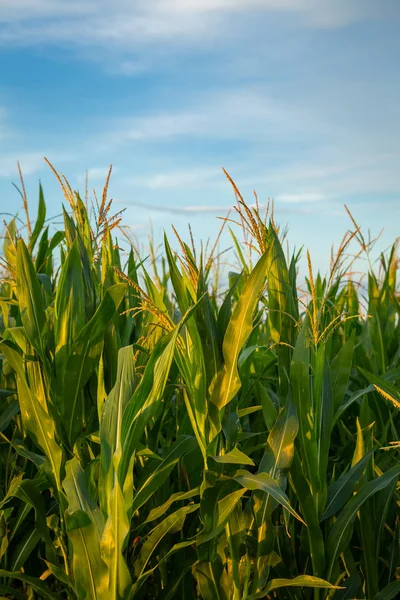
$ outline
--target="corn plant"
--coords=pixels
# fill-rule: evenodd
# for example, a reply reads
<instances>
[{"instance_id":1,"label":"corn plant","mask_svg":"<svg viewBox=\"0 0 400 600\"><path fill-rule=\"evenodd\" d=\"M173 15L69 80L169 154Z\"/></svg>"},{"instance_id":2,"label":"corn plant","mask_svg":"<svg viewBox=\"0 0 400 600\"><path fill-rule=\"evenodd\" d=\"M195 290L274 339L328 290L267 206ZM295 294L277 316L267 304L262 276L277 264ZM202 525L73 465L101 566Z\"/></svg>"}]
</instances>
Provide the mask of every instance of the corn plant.
<instances>
[{"instance_id":1,"label":"corn plant","mask_svg":"<svg viewBox=\"0 0 400 600\"><path fill-rule=\"evenodd\" d=\"M46 220L46 204L40 187L37 219L31 224L24 186L25 229L16 218L5 225L0 296L0 592L4 598L151 599L255 600L259 598L325 599L363 598L380 600L394 598L400 593L399 457L400 453L400 334L396 244L374 267L370 254L371 241L366 241L350 212L352 226L333 257L329 275L314 274L309 254L305 291L298 284L299 253L286 257L282 246L286 233L276 224L271 206L263 216L257 201L250 208L227 173L236 196L235 218L226 217L238 259L238 271L229 273L226 287L219 287L217 243L209 253L177 235L177 252L165 234L163 259L158 263L152 246L148 257L141 257L123 227L120 212L112 216L107 181L101 198L90 207L56 171L65 197L63 229L52 234ZM359 252L369 260L366 289L352 277L346 257L351 243L359 244ZM245 234L241 243L237 228Z\"/></svg>"}]
</instances>

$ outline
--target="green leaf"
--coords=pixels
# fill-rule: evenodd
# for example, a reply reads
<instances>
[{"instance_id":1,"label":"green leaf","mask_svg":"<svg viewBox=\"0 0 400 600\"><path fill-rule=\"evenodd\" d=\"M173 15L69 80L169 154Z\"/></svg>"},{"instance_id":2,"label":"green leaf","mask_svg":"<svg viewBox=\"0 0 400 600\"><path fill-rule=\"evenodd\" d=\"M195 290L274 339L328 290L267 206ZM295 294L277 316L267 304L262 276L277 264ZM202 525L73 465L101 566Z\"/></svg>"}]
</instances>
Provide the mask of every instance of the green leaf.
<instances>
[{"instance_id":1,"label":"green leaf","mask_svg":"<svg viewBox=\"0 0 400 600\"><path fill-rule=\"evenodd\" d=\"M338 410L344 399L351 371L354 351L355 338L354 331L351 336L336 355L330 367L331 371L332 395L335 412Z\"/></svg>"},{"instance_id":2,"label":"green leaf","mask_svg":"<svg viewBox=\"0 0 400 600\"><path fill-rule=\"evenodd\" d=\"M365 455L348 471L340 476L328 489L328 498L324 514L321 518L321 522L330 517L340 510L353 494L354 489L371 458L372 452Z\"/></svg>"},{"instance_id":3,"label":"green leaf","mask_svg":"<svg viewBox=\"0 0 400 600\"><path fill-rule=\"evenodd\" d=\"M43 361L45 360L45 351L46 343L45 339L46 325L46 320L41 289L34 266L24 241L20 239L17 246L17 264L16 279L18 300L22 322L25 331L30 343L36 350Z\"/></svg>"},{"instance_id":4,"label":"green leaf","mask_svg":"<svg viewBox=\"0 0 400 600\"><path fill-rule=\"evenodd\" d=\"M46 269L51 265L51 255L49 251L49 241L48 237L49 231L48 225L44 230L40 238L35 262L35 268L38 273L46 273Z\"/></svg>"},{"instance_id":5,"label":"green leaf","mask_svg":"<svg viewBox=\"0 0 400 600\"><path fill-rule=\"evenodd\" d=\"M62 380L63 375L73 342L76 340L85 323L85 309L84 286L82 272L82 267L77 239L75 240L68 253L62 268L60 278L58 282L55 302L54 331L56 347L56 370L58 379Z\"/></svg>"},{"instance_id":6,"label":"green leaf","mask_svg":"<svg viewBox=\"0 0 400 600\"><path fill-rule=\"evenodd\" d=\"M71 348L63 379L62 400L63 417L71 447L75 442L81 430L82 422L83 406L80 394L82 388L88 380L96 367L102 350L105 328L113 317L118 309L126 292L127 284L117 284L108 288L100 305L91 320L84 326Z\"/></svg>"},{"instance_id":7,"label":"green leaf","mask_svg":"<svg viewBox=\"0 0 400 600\"><path fill-rule=\"evenodd\" d=\"M250 414L252 414L259 411L263 409L264 408L260 405L258 406L252 406L244 408L238 410L238 414L237 412L239 418L242 418Z\"/></svg>"},{"instance_id":8,"label":"green leaf","mask_svg":"<svg viewBox=\"0 0 400 600\"><path fill-rule=\"evenodd\" d=\"M266 473L252 474L249 472L244 470L236 472L234 479L244 487L249 490L260 490L269 494L280 504L285 508L297 519L304 524L305 523L298 513L293 509L286 494L282 490L276 480Z\"/></svg>"},{"instance_id":9,"label":"green leaf","mask_svg":"<svg viewBox=\"0 0 400 600\"><path fill-rule=\"evenodd\" d=\"M123 555L123 549L130 527L128 516L128 509L132 502L133 485L128 477L129 490L125 496L123 488L118 479L117 475L122 456L122 447L121 430L123 413L132 395L135 384L134 351L132 345L119 349L116 381L115 385L104 403L100 428L100 439L101 445L99 495L103 512L107 517L101 541L101 555L106 565L109 574L108 591L110 598L125 598L132 583L129 571Z\"/></svg>"},{"instance_id":10,"label":"green leaf","mask_svg":"<svg viewBox=\"0 0 400 600\"><path fill-rule=\"evenodd\" d=\"M198 535L196 540L198 545L200 545L211 540L216 537L221 533L228 521L235 507L246 491L246 489L239 489L225 496L217 502L217 506L215 508L212 501L208 503L206 497L201 501L206 503L205 507L202 506L203 519L206 523L204 529ZM205 511L209 512L210 515L205 516Z\"/></svg>"},{"instance_id":11,"label":"green leaf","mask_svg":"<svg viewBox=\"0 0 400 600\"><path fill-rule=\"evenodd\" d=\"M275 459L274 473L278 470L285 470L289 469L292 463L294 454L294 442L297 436L299 427L295 405L289 398L281 410L268 437L268 444L272 451Z\"/></svg>"},{"instance_id":12,"label":"green leaf","mask_svg":"<svg viewBox=\"0 0 400 600\"><path fill-rule=\"evenodd\" d=\"M313 391L312 401L313 405L312 409L315 419L315 432L317 451L317 460L319 469L320 485L319 493L315 498L315 503L319 516L323 512L326 501L327 489L327 485L326 481L331 443L332 426L334 411L332 393L332 387L325 345L321 344L316 352L314 366Z\"/></svg>"},{"instance_id":13,"label":"green leaf","mask_svg":"<svg viewBox=\"0 0 400 600\"><path fill-rule=\"evenodd\" d=\"M50 241L49 246L49 250L47 251L51 252L63 241L65 237L65 233L62 231L58 231L56 232L55 232Z\"/></svg>"},{"instance_id":14,"label":"green leaf","mask_svg":"<svg viewBox=\"0 0 400 600\"><path fill-rule=\"evenodd\" d=\"M9 600L9 598L13 598L13 600L26 600L26 595L27 594L18 592L16 588L13 586L14 587L4 585L0 585L0 594L4 594L0 596L0 600ZM7 596L3 595L7 593Z\"/></svg>"},{"instance_id":15,"label":"green leaf","mask_svg":"<svg viewBox=\"0 0 400 600\"><path fill-rule=\"evenodd\" d=\"M245 454L236 447L233 450L223 455L215 456L210 457L215 461L221 464L235 464L255 466L255 464L253 460Z\"/></svg>"},{"instance_id":16,"label":"green leaf","mask_svg":"<svg viewBox=\"0 0 400 600\"><path fill-rule=\"evenodd\" d=\"M13 271L15 271L16 265L16 248L17 236L16 219L14 218L9 221L8 226L8 230L7 235L4 236L3 247L3 254L6 261Z\"/></svg>"},{"instance_id":17,"label":"green leaf","mask_svg":"<svg viewBox=\"0 0 400 600\"><path fill-rule=\"evenodd\" d=\"M172 494L168 500L160 506L151 510L147 518L146 517L146 522L150 522L164 516L168 509L174 502L192 498L199 495L200 491L199 487L193 489L186 492L179 492Z\"/></svg>"},{"instance_id":18,"label":"green leaf","mask_svg":"<svg viewBox=\"0 0 400 600\"><path fill-rule=\"evenodd\" d=\"M17 571L21 569L29 558L32 553L35 549L40 540L40 535L34 526L31 528L25 525L22 537L18 542L16 546L13 550L11 558L9 560L10 567L12 571Z\"/></svg>"},{"instance_id":19,"label":"green leaf","mask_svg":"<svg viewBox=\"0 0 400 600\"><path fill-rule=\"evenodd\" d=\"M138 444L145 427L154 414L157 407L162 398L175 350L176 340L178 333L178 327L174 332L162 337L154 349L148 362L140 384L126 406L122 420L121 434L122 438L122 456L119 468L119 478L122 486L128 471L130 459Z\"/></svg>"},{"instance_id":20,"label":"green leaf","mask_svg":"<svg viewBox=\"0 0 400 600\"><path fill-rule=\"evenodd\" d=\"M74 575L74 582L78 598L86 598L90 600L106 600L110 597L107 590L109 577L106 566L100 554L100 542L104 527L104 522L99 509L88 495L83 472L75 457L66 463L66 476L63 483L68 502L68 508L65 515L68 536L72 546L72 568ZM83 514L85 518L81 519Z\"/></svg>"},{"instance_id":21,"label":"green leaf","mask_svg":"<svg viewBox=\"0 0 400 600\"><path fill-rule=\"evenodd\" d=\"M187 515L197 510L199 506L198 504L192 504L179 509L167 517L149 533L149 534L141 549L140 553L134 565L134 569L136 577L139 578L143 573L148 562L157 546L167 534L177 532L182 530Z\"/></svg>"},{"instance_id":22,"label":"green leaf","mask_svg":"<svg viewBox=\"0 0 400 600\"><path fill-rule=\"evenodd\" d=\"M24 476L24 472L14 476L11 481L8 487L8 490L0 501L0 509L4 508L3 507L7 502L16 492Z\"/></svg>"},{"instance_id":23,"label":"green leaf","mask_svg":"<svg viewBox=\"0 0 400 600\"><path fill-rule=\"evenodd\" d=\"M209 561L202 562L197 562L193 567L192 571L198 585L199 596L204 600L228 600L229 597L225 591L223 583L223 575L227 573L223 571L222 564L218 561L211 562Z\"/></svg>"},{"instance_id":24,"label":"green leaf","mask_svg":"<svg viewBox=\"0 0 400 600\"><path fill-rule=\"evenodd\" d=\"M2 411L0 415L0 432L3 432L9 425L14 416L16 416L20 411L19 403L18 400L14 400L9 402Z\"/></svg>"},{"instance_id":25,"label":"green leaf","mask_svg":"<svg viewBox=\"0 0 400 600\"><path fill-rule=\"evenodd\" d=\"M233 297L237 287L238 287L242 280L242 274L237 275L234 281L227 292L218 312L217 323L218 327L221 337L224 337L231 316L232 310L232 303Z\"/></svg>"},{"instance_id":26,"label":"green leaf","mask_svg":"<svg viewBox=\"0 0 400 600\"><path fill-rule=\"evenodd\" d=\"M29 251L32 252L44 225L46 217L46 206L43 193L42 185L39 182L39 197L37 218L35 224L32 234L29 241Z\"/></svg>"},{"instance_id":27,"label":"green leaf","mask_svg":"<svg viewBox=\"0 0 400 600\"><path fill-rule=\"evenodd\" d=\"M57 490L61 490L60 473L62 461L62 451L55 438L55 425L54 421L46 411L42 405L32 393L27 383L22 357L6 342L0 342L0 352L1 350L16 373L17 379L18 396L21 410L21 415L25 430L31 436L33 440L42 450L48 459L51 470L51 474L54 479Z\"/></svg>"},{"instance_id":28,"label":"green leaf","mask_svg":"<svg viewBox=\"0 0 400 600\"><path fill-rule=\"evenodd\" d=\"M301 508L302 514L307 524L307 535L310 547L310 552L314 576L322 576L325 571L325 541L322 531L320 527L317 508L311 492L309 484L304 475L300 459L296 452L290 474L290 482Z\"/></svg>"},{"instance_id":29,"label":"green leaf","mask_svg":"<svg viewBox=\"0 0 400 600\"><path fill-rule=\"evenodd\" d=\"M45 562L48 568L48 569L57 580L66 586L69 590L73 592L74 590L72 579L70 578L62 568L46 560Z\"/></svg>"},{"instance_id":30,"label":"green leaf","mask_svg":"<svg viewBox=\"0 0 400 600\"><path fill-rule=\"evenodd\" d=\"M239 354L252 331L253 323L253 314L257 306L268 272L271 258L268 250L259 260L247 280L227 326L223 342L223 349L224 365L218 374L212 393L211 400L216 406L220 410L230 402L241 386L237 365Z\"/></svg>"},{"instance_id":31,"label":"green leaf","mask_svg":"<svg viewBox=\"0 0 400 600\"><path fill-rule=\"evenodd\" d=\"M374 598L374 600L392 600L399 596L400 592L400 580L398 580L390 583L383 588Z\"/></svg>"},{"instance_id":32,"label":"green leaf","mask_svg":"<svg viewBox=\"0 0 400 600\"><path fill-rule=\"evenodd\" d=\"M264 420L267 427L270 432L276 421L278 412L276 407L265 387L261 382L257 381L254 388L257 395L257 399L261 402L263 413Z\"/></svg>"},{"instance_id":33,"label":"green leaf","mask_svg":"<svg viewBox=\"0 0 400 600\"><path fill-rule=\"evenodd\" d=\"M398 402L398 406L400 407L400 393L398 387L386 380L374 374L367 371L359 366L358 368L361 373L366 377L371 384L380 388L389 395L393 397L396 402Z\"/></svg>"},{"instance_id":34,"label":"green leaf","mask_svg":"<svg viewBox=\"0 0 400 600\"><path fill-rule=\"evenodd\" d=\"M0 568L0 576L9 579L16 579L28 585L41 596L50 600L62 600L60 595L50 590L48 584L44 583L39 579L25 574L19 571L12 572Z\"/></svg>"},{"instance_id":35,"label":"green leaf","mask_svg":"<svg viewBox=\"0 0 400 600\"><path fill-rule=\"evenodd\" d=\"M299 421L299 439L301 445L306 475L311 484L313 496L317 495L320 489L320 484L315 417L313 410L310 387L310 346L308 329L309 327L309 319L307 315L304 321L302 328L298 337L293 355L291 366L290 376L293 400L295 404Z\"/></svg>"},{"instance_id":36,"label":"green leaf","mask_svg":"<svg viewBox=\"0 0 400 600\"><path fill-rule=\"evenodd\" d=\"M24 479L16 490L13 495L19 498L29 505L32 506L35 512L35 524L36 530L40 535L46 544L46 548L47 558L53 562L56 562L57 558L51 537L46 522L46 509L44 499L33 480Z\"/></svg>"},{"instance_id":37,"label":"green leaf","mask_svg":"<svg viewBox=\"0 0 400 600\"><path fill-rule=\"evenodd\" d=\"M169 558L169 557L178 552L191 546L195 543L191 540L188 541L185 541L174 544L167 553L163 555L161 559L151 568L144 572L137 580L132 587L129 595L128 600L134 597L145 582L149 576L162 566ZM168 593L167 598L171 596L169 595L174 592L174 586L171 588L168 584ZM190 566L183 569L183 574L185 574L190 567ZM182 570L180 572L178 580L179 581L182 574Z\"/></svg>"},{"instance_id":38,"label":"green leaf","mask_svg":"<svg viewBox=\"0 0 400 600\"><path fill-rule=\"evenodd\" d=\"M326 543L327 553L329 557L328 579L330 579L332 574L335 562L340 551L341 544L348 527L362 505L377 492L385 488L400 476L400 465L396 465L377 478L365 484L347 503L335 522L331 530Z\"/></svg>"},{"instance_id":39,"label":"green leaf","mask_svg":"<svg viewBox=\"0 0 400 600\"><path fill-rule=\"evenodd\" d=\"M109 515L105 525L100 545L102 558L107 567L108 576L107 597L112 598L124 599L128 596L129 590L132 584L131 576L122 552L126 537L129 534L130 526L127 515L124 495L117 479L115 485L110 494L108 506L109 506Z\"/></svg>"},{"instance_id":40,"label":"green leaf","mask_svg":"<svg viewBox=\"0 0 400 600\"><path fill-rule=\"evenodd\" d=\"M204 306L200 315L196 314L197 319L188 319L186 323L188 334L189 334L187 348L176 353L176 361L188 388L188 392L185 392L185 401L191 423L204 457L205 456L206 436L207 396L206 392L207 382L207 364L211 366L211 371L220 360L215 347L215 343L212 343L212 361L206 361L202 345L204 343L198 325L205 311ZM164 240L171 280L181 312L185 314L194 304L195 293L189 280L179 272L166 236L164 236ZM190 395L190 399L186 398L188 393Z\"/></svg>"},{"instance_id":41,"label":"green leaf","mask_svg":"<svg viewBox=\"0 0 400 600\"><path fill-rule=\"evenodd\" d=\"M257 600L261 598L265 598L270 592L283 587L305 587L329 589L342 589L341 587L333 585L327 581L320 578L308 575L301 575L291 579L275 579L271 580L263 591L248 596L248 600Z\"/></svg>"},{"instance_id":42,"label":"green leaf","mask_svg":"<svg viewBox=\"0 0 400 600\"><path fill-rule=\"evenodd\" d=\"M298 308L295 302L296 288L292 289L291 279L282 246L272 225L268 232L271 239L269 249L271 257L271 265L268 276L268 298L267 302L268 310L268 321L271 339L276 344L276 352L278 359L278 370L280 382L278 393L284 403L289 392L288 379L292 350L295 342L296 326L299 319ZM291 276L295 284L295 273Z\"/></svg>"},{"instance_id":43,"label":"green leaf","mask_svg":"<svg viewBox=\"0 0 400 600\"><path fill-rule=\"evenodd\" d=\"M195 438L191 436L180 436L169 450L162 462L158 463L155 469L146 479L137 491L133 499L132 512L136 511L147 502L150 497L160 488L182 456L194 450L197 446Z\"/></svg>"},{"instance_id":44,"label":"green leaf","mask_svg":"<svg viewBox=\"0 0 400 600\"><path fill-rule=\"evenodd\" d=\"M99 487L100 505L104 514L112 514L108 503L115 484L115 479L122 453L121 429L123 413L133 393L135 385L134 351L132 346L128 346L119 350L118 355L118 367L116 383L104 403L103 408L99 434L101 447L100 464L100 474Z\"/></svg>"}]
</instances>

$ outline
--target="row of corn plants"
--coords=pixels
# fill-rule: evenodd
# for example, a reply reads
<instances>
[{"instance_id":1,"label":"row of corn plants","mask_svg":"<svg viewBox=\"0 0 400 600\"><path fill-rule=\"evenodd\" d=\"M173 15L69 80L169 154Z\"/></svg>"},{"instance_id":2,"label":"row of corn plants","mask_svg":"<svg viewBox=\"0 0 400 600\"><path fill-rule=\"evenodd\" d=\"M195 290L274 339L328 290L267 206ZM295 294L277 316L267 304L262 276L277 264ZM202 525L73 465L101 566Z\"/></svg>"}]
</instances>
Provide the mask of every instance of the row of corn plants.
<instances>
[{"instance_id":1,"label":"row of corn plants","mask_svg":"<svg viewBox=\"0 0 400 600\"><path fill-rule=\"evenodd\" d=\"M160 258L153 248L141 257L121 224L122 214L112 214L107 181L101 198L90 208L57 172L64 195L63 228L55 233L46 219L46 205L41 187L36 221L31 222L24 188L25 222L15 218L5 223L0 300L0 594L3 598L148 599L256 600L260 598L389 600L400 595L400 336L396 246L368 269L360 285L348 271L350 245L356 243L367 261L370 246L354 220L333 259L329 276L314 275L309 255L306 290L299 289L297 278L299 253L285 257L282 234L269 208L263 216L258 205L247 205L231 179L237 200L235 215L224 220L230 229L239 267L229 273L226 286L219 286L217 243L209 254L178 237L175 252L166 235Z\"/></svg>"}]
</instances>

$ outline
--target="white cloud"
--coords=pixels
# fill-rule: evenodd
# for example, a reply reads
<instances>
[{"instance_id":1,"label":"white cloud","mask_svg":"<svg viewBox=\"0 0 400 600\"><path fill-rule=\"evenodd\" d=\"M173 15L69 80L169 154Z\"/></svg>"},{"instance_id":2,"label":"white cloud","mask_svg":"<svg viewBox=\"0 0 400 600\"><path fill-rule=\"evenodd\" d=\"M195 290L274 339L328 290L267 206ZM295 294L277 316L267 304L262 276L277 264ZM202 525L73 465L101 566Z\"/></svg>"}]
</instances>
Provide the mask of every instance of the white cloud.
<instances>
[{"instance_id":1,"label":"white cloud","mask_svg":"<svg viewBox=\"0 0 400 600\"><path fill-rule=\"evenodd\" d=\"M233 206L231 205L172 205L168 203L163 204L154 204L146 202L137 202L135 201L131 202L124 200L123 202L119 201L125 205L143 209L147 212L178 214L189 214L193 215L200 214L213 214L213 213L225 216Z\"/></svg>"},{"instance_id":2,"label":"white cloud","mask_svg":"<svg viewBox=\"0 0 400 600\"><path fill-rule=\"evenodd\" d=\"M184 204L180 205L167 202L163 204L158 204L150 202L130 201L125 198L123 200L119 198L115 202L129 208L129 207L141 210L147 215L152 214L159 217L164 214L170 214L178 217L188 215L192 217L199 217L209 215L214 215L224 218L230 213L230 218L237 220L237 215L234 209L235 202L224 204ZM316 212L315 208L312 209L302 203L294 203L289 206L284 202L275 202L275 211L278 215L289 214L312 214ZM260 200L259 205L261 216L266 206L266 204ZM249 202L248 206L252 208L256 207L255 202ZM318 212L324 211L326 207L318 206Z\"/></svg>"},{"instance_id":3,"label":"white cloud","mask_svg":"<svg viewBox=\"0 0 400 600\"><path fill-rule=\"evenodd\" d=\"M195 135L201 132L205 132L208 124L207 115L194 112L178 112L176 111L169 114L162 112L158 114L136 118L127 121L123 124L121 133L127 140L144 140L146 141L167 138L173 138L177 136Z\"/></svg>"},{"instance_id":4,"label":"white cloud","mask_svg":"<svg viewBox=\"0 0 400 600\"><path fill-rule=\"evenodd\" d=\"M157 190L178 189L190 192L191 189L198 191L206 187L214 189L225 188L230 185L227 181L222 169L218 169L210 167L204 167L177 171L150 174L125 180L124 184L151 190ZM278 204L296 204L319 203L329 200L329 196L324 192L315 191L310 189L298 193L280 193L274 198ZM210 206L206 205L203 207L197 205L192 207L173 209L188 212L219 212L230 208L226 206ZM255 175L253 183L261 179ZM232 175L235 171L235 167L232 168ZM169 210L168 206L162 210Z\"/></svg>"},{"instance_id":5,"label":"white cloud","mask_svg":"<svg viewBox=\"0 0 400 600\"><path fill-rule=\"evenodd\" d=\"M113 123L106 139L108 144L112 141L116 144L126 141L143 142L170 140L182 137L193 137L228 140L234 139L249 140L267 140L269 136L278 136L281 140L301 132L310 132L310 127L321 133L326 125L315 115L311 116L308 110L268 96L264 88L260 86L246 89L228 88L198 95L193 105L169 110L164 108L152 113L132 118L126 117Z\"/></svg>"},{"instance_id":6,"label":"white cloud","mask_svg":"<svg viewBox=\"0 0 400 600\"><path fill-rule=\"evenodd\" d=\"M144 73L150 65L150 61L148 57L142 57L141 60L122 59L121 61L117 62L113 61L105 67L107 72L112 75L119 74L117 75L134 76Z\"/></svg>"},{"instance_id":7,"label":"white cloud","mask_svg":"<svg viewBox=\"0 0 400 600\"><path fill-rule=\"evenodd\" d=\"M27 21L40 18L45 19L49 19L59 17L85 15L96 12L95 6L90 1L73 0L69 0L68 3L63 0L11 0L0 0L0 22Z\"/></svg>"},{"instance_id":8,"label":"white cloud","mask_svg":"<svg viewBox=\"0 0 400 600\"><path fill-rule=\"evenodd\" d=\"M227 41L228 32L226 25L228 17L236 18L235 31L241 32L241 15L281 13L300 26L323 27L340 27L356 21L372 18L381 18L389 13L394 13L392 0L382 0L378 3L374 0L290 0L116 0L78 1L52 0L0 0L0 30L2 43L39 44L70 44L74 46L111 46L134 49L144 44L166 42L178 47L183 43L206 45L211 38L215 43ZM229 19L229 35L232 34L232 21Z\"/></svg>"},{"instance_id":9,"label":"white cloud","mask_svg":"<svg viewBox=\"0 0 400 600\"><path fill-rule=\"evenodd\" d=\"M125 152L152 149L156 143L170 142L171 154L163 150L171 166L171 170L153 168L153 173L129 180L133 185L152 190L180 189L189 192L191 188L219 188L226 182L218 167L225 165L243 193L251 193L255 186L260 195L274 197L281 204L323 204L366 194L399 192L398 138L392 117L374 122L375 107L364 104L357 109L345 103L341 109L324 101L310 107L303 97L279 99L270 96L268 88L263 85L246 89L229 88L199 95L194 102L190 99L178 109L162 108L135 118L126 117L110 123L105 134L104 147L120 148ZM243 150L233 164L222 164L213 169L203 164L182 170L176 167L180 161L175 144L193 144L207 142L211 150L215 141L241 144ZM363 126L351 125L362 109L365 122ZM225 152L228 160L231 155L229 149ZM246 151L251 158L245 160ZM302 149L294 152L291 147Z\"/></svg>"},{"instance_id":10,"label":"white cloud","mask_svg":"<svg viewBox=\"0 0 400 600\"><path fill-rule=\"evenodd\" d=\"M135 186L147 188L152 190L163 189L170 189L183 188L188 190L195 185L197 189L206 185L216 186L223 176L221 169L213 167L205 167L201 168L192 168L178 171L151 173L145 176L141 175L133 178L127 182Z\"/></svg>"},{"instance_id":11,"label":"white cloud","mask_svg":"<svg viewBox=\"0 0 400 600\"><path fill-rule=\"evenodd\" d=\"M323 193L309 192L300 192L302 193L280 194L276 197L276 201L279 202L294 204L301 203L306 203L323 202L327 200L327 196Z\"/></svg>"},{"instance_id":12,"label":"white cloud","mask_svg":"<svg viewBox=\"0 0 400 600\"><path fill-rule=\"evenodd\" d=\"M17 154L13 153L0 154L0 177L10 178L14 178L18 179L18 174L17 163L19 160L23 174L27 176L36 173L44 167L43 154L38 152L21 152Z\"/></svg>"},{"instance_id":13,"label":"white cloud","mask_svg":"<svg viewBox=\"0 0 400 600\"><path fill-rule=\"evenodd\" d=\"M295 204L323 207L327 209L335 204L352 203L360 199L374 195L383 207L391 207L385 195L399 193L398 165L394 161L380 162L378 158L374 165L374 157L367 152L363 152L361 145L358 155L355 157L339 148L333 147L324 155L318 156L318 152L314 152L314 158L308 161L288 162L276 168L272 167L261 168L259 165L243 164L237 172L230 173L244 196L248 197L255 187L260 198L270 196L275 198L277 206L284 204L291 206ZM375 205L368 201L366 206L371 208Z\"/></svg>"},{"instance_id":14,"label":"white cloud","mask_svg":"<svg viewBox=\"0 0 400 600\"><path fill-rule=\"evenodd\" d=\"M86 177L88 177L89 186L94 182L98 182L105 183L107 177L109 172L110 167L108 166L106 167L94 167L87 169L87 173L78 175L78 181L81 183L86 181ZM113 167L111 177L112 178L118 170Z\"/></svg>"},{"instance_id":15,"label":"white cloud","mask_svg":"<svg viewBox=\"0 0 400 600\"><path fill-rule=\"evenodd\" d=\"M399 191L399 152L381 152L378 144L376 148L370 148L369 136L357 136L351 129L347 136L343 136L337 145L329 142L322 148L313 149L312 157L306 160L301 158L294 161L282 161L278 167L271 167L266 164L265 168L254 167L251 162L241 165L238 180L238 184L245 187L266 186L270 193L275 192L282 184L286 189L285 194L302 194L308 194L314 199L318 199L321 195L325 197L333 197L345 194L350 195L360 193L373 193ZM390 144L389 135L385 143ZM243 172L245 176L240 177Z\"/></svg>"},{"instance_id":16,"label":"white cloud","mask_svg":"<svg viewBox=\"0 0 400 600\"><path fill-rule=\"evenodd\" d=\"M157 0L153 5L166 12L174 12L178 14L193 14L197 16L212 13L234 13L255 10L280 13L293 14L299 16L304 24L320 27L336 27L346 25L352 22L375 17L388 9L390 2L383 0L378 8L373 0L325 0L189 0Z\"/></svg>"},{"instance_id":17,"label":"white cloud","mask_svg":"<svg viewBox=\"0 0 400 600\"><path fill-rule=\"evenodd\" d=\"M55 178L44 159L44 155L48 157L53 165L59 173L63 172L62 165L67 165L74 161L74 155L66 152L58 151L50 148L45 152L40 152L35 150L15 151L17 150L0 151L0 178L9 178L17 182L19 178L17 163L19 162L24 177L30 176L39 173L48 174L51 178Z\"/></svg>"}]
</instances>

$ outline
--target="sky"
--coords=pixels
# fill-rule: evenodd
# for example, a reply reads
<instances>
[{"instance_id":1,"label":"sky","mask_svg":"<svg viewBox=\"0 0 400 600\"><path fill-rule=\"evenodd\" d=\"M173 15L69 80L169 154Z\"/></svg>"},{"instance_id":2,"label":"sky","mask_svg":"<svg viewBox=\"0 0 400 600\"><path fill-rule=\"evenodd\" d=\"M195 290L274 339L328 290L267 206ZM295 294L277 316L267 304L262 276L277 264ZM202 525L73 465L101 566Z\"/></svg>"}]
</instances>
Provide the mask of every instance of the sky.
<instances>
[{"instance_id":1,"label":"sky","mask_svg":"<svg viewBox=\"0 0 400 600\"><path fill-rule=\"evenodd\" d=\"M47 157L58 170L66 175L73 188L84 192L86 170L90 189L101 191L110 163L113 167L110 191L117 211L125 207L124 221L144 244L151 226L157 240L173 223L185 238L189 221L196 239L214 238L229 207L234 203L234 195L221 167L228 171L246 200L252 202L254 188L261 204L273 197L277 222L288 226L290 247L307 246L318 269L328 269L331 243L338 244L350 223L343 204L348 206L361 226L375 235L384 227L378 249L383 250L399 236L400 176L400 2L394 0L139 0L0 0L0 212L21 213L21 201L12 183L18 183L17 160L21 164L33 216L37 205L39 179L43 185L50 217L60 213L63 195L43 157ZM230 246L226 236L221 243Z\"/></svg>"}]
</instances>

